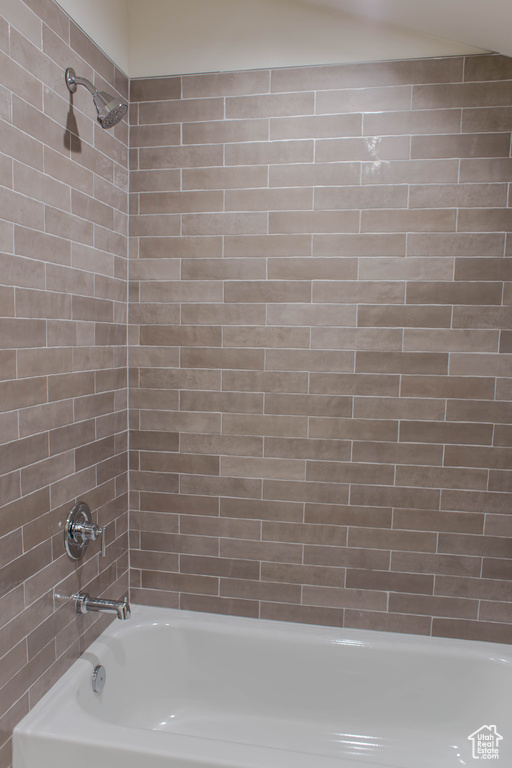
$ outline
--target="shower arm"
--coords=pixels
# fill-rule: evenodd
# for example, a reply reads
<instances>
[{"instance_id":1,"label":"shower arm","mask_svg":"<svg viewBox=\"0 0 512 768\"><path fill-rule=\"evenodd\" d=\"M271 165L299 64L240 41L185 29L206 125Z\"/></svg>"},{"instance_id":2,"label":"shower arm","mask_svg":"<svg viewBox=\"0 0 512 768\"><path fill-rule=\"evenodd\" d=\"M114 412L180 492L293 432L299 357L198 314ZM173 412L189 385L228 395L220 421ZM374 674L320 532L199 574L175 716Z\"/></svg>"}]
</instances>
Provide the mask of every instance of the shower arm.
<instances>
[{"instance_id":1,"label":"shower arm","mask_svg":"<svg viewBox=\"0 0 512 768\"><path fill-rule=\"evenodd\" d=\"M73 68L68 68L65 73L65 77L66 83L68 88L71 93L75 93L77 89L77 85L82 85L86 87L93 96L99 91L88 79L83 77L77 76Z\"/></svg>"}]
</instances>

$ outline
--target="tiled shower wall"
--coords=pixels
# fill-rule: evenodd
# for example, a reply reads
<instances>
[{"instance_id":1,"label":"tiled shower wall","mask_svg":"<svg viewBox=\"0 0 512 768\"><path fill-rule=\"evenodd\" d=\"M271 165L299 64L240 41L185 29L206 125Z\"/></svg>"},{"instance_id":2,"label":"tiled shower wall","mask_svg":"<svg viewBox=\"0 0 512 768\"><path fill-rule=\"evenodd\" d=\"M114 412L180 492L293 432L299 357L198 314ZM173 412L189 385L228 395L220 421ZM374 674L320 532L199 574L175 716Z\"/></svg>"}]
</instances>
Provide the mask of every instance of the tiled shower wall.
<instances>
[{"instance_id":1,"label":"tiled shower wall","mask_svg":"<svg viewBox=\"0 0 512 768\"><path fill-rule=\"evenodd\" d=\"M77 617L69 597L80 588L119 597L127 591L127 416L126 361L127 123L108 133L97 126L92 99L83 87L75 94L71 111L63 71L68 65L106 90L128 95L128 81L51 0L13 1L3 5L0 23L0 306L0 443L0 767L10 766L10 730L105 625L105 618ZM87 501L101 525L107 525L107 558L99 560L99 544L91 545L82 565L76 565L65 556L62 535L67 512L78 497Z\"/></svg>"},{"instance_id":2,"label":"tiled shower wall","mask_svg":"<svg viewBox=\"0 0 512 768\"><path fill-rule=\"evenodd\" d=\"M132 599L139 602L265 618L512 642L512 426L512 249L510 209L512 61L497 55L192 76L132 81L131 266L131 535Z\"/></svg>"}]
</instances>

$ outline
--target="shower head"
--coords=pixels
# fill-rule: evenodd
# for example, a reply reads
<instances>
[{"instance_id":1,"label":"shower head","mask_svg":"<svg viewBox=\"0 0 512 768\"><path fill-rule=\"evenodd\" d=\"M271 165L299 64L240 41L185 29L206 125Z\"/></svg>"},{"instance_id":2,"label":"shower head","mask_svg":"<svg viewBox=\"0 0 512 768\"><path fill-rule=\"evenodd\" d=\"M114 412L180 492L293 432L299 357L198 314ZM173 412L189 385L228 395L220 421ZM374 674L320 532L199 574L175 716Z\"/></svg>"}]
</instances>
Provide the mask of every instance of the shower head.
<instances>
[{"instance_id":1,"label":"shower head","mask_svg":"<svg viewBox=\"0 0 512 768\"><path fill-rule=\"evenodd\" d=\"M97 90L90 81L85 78L77 77L73 68L67 68L65 72L65 79L68 90L72 93L76 92L78 85L84 85L92 95L97 112L97 120L104 129L108 129L113 127L121 120L128 110L128 105L122 100L106 92Z\"/></svg>"}]
</instances>

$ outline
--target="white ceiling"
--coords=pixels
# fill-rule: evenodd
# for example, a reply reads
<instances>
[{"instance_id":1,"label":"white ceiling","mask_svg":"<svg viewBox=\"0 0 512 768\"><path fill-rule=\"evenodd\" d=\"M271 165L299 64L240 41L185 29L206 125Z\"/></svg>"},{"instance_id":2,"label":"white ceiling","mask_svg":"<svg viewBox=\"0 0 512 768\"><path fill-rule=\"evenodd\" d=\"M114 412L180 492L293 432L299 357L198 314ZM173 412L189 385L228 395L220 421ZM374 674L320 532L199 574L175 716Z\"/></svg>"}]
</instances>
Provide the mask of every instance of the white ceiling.
<instances>
[{"instance_id":1,"label":"white ceiling","mask_svg":"<svg viewBox=\"0 0 512 768\"><path fill-rule=\"evenodd\" d=\"M297 0L308 4L326 7L406 27L419 32L432 35L479 48L498 52L512 57L512 0Z\"/></svg>"}]
</instances>

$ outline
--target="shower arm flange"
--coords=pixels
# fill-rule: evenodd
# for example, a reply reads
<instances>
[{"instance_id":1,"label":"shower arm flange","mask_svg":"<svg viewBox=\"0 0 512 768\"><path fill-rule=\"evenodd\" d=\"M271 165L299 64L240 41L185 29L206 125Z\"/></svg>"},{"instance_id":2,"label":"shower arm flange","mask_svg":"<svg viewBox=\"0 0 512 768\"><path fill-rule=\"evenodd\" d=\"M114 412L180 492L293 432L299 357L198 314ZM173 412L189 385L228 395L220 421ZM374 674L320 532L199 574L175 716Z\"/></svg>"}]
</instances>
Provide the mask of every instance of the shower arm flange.
<instances>
[{"instance_id":1,"label":"shower arm flange","mask_svg":"<svg viewBox=\"0 0 512 768\"><path fill-rule=\"evenodd\" d=\"M85 86L93 96L97 93L97 90L91 82L87 79L83 77L77 76L73 68L67 68L65 72L65 79L68 89L71 93L75 93L77 89L78 84Z\"/></svg>"}]
</instances>

